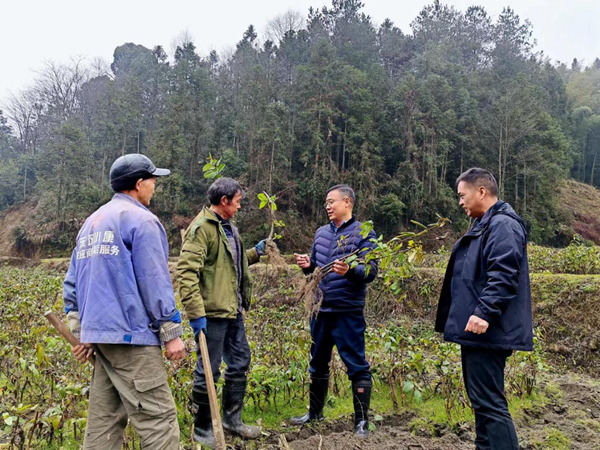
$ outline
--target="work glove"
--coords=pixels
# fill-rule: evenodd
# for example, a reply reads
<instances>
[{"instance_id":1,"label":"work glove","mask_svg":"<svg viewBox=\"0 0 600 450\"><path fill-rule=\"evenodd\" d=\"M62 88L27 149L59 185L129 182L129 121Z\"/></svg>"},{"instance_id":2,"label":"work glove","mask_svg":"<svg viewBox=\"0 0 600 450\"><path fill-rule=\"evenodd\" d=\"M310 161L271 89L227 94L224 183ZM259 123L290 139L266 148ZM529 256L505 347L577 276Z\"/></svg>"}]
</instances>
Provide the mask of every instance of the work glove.
<instances>
[{"instance_id":1,"label":"work glove","mask_svg":"<svg viewBox=\"0 0 600 450\"><path fill-rule=\"evenodd\" d=\"M75 310L72 310L67 313L67 320L69 328L71 332L76 338L80 339L81 328L79 315L79 311Z\"/></svg>"},{"instance_id":2,"label":"work glove","mask_svg":"<svg viewBox=\"0 0 600 450\"><path fill-rule=\"evenodd\" d=\"M194 319L190 319L190 326L192 327L194 334L195 340L198 341L199 339L199 334L202 330L206 334L207 325L207 321L206 317L201 317Z\"/></svg>"},{"instance_id":3,"label":"work glove","mask_svg":"<svg viewBox=\"0 0 600 450\"><path fill-rule=\"evenodd\" d=\"M163 344L177 338L182 336L183 331L180 323L170 321L166 321L161 324L159 331L159 339Z\"/></svg>"},{"instance_id":4,"label":"work glove","mask_svg":"<svg viewBox=\"0 0 600 450\"><path fill-rule=\"evenodd\" d=\"M264 239L260 241L254 247L259 257L264 255L265 253L266 241L268 240Z\"/></svg>"}]
</instances>

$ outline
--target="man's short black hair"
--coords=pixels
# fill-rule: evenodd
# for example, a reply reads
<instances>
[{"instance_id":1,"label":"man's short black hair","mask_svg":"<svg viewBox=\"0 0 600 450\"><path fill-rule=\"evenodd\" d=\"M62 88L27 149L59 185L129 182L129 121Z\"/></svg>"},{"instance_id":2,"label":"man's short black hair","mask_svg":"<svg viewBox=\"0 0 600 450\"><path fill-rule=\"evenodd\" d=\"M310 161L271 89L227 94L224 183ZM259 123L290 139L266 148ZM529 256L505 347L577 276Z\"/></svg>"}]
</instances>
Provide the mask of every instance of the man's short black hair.
<instances>
[{"instance_id":1,"label":"man's short black hair","mask_svg":"<svg viewBox=\"0 0 600 450\"><path fill-rule=\"evenodd\" d=\"M225 196L230 202L239 191L243 196L243 190L239 183L235 180L227 177L217 179L215 182L214 181L208 189L207 196L209 201L211 205L219 205L222 197Z\"/></svg>"},{"instance_id":2,"label":"man's short black hair","mask_svg":"<svg viewBox=\"0 0 600 450\"><path fill-rule=\"evenodd\" d=\"M456 183L457 186L462 181L477 187L482 186L486 188L486 189L491 195L496 196L498 195L498 187L497 182L495 178L491 172L485 169L479 168L470 168L464 172L457 178Z\"/></svg>"},{"instance_id":3,"label":"man's short black hair","mask_svg":"<svg viewBox=\"0 0 600 450\"><path fill-rule=\"evenodd\" d=\"M344 184L339 184L329 188L326 194L328 194L333 191L337 190L341 193L343 197L349 198L353 206L354 206L356 202L356 198L354 190L348 185Z\"/></svg>"}]
</instances>

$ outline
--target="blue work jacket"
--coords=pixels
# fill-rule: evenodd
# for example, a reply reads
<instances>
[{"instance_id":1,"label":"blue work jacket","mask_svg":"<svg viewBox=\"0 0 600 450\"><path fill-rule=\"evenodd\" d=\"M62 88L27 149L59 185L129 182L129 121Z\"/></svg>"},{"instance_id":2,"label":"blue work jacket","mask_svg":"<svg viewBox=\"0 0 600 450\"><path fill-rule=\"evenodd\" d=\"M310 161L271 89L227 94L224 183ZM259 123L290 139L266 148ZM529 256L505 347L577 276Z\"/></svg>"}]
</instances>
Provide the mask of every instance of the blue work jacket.
<instances>
[{"instance_id":1,"label":"blue work jacket","mask_svg":"<svg viewBox=\"0 0 600 450\"><path fill-rule=\"evenodd\" d=\"M179 313L175 306L175 300L168 265L168 245L166 233L156 216L131 196L117 192L111 201L101 207L87 219L78 234L76 246L72 254L70 266L63 284L63 294L66 312L73 310L79 311L82 343L99 343L145 345L160 345L158 333L161 323L167 321L180 322Z\"/></svg>"}]
</instances>

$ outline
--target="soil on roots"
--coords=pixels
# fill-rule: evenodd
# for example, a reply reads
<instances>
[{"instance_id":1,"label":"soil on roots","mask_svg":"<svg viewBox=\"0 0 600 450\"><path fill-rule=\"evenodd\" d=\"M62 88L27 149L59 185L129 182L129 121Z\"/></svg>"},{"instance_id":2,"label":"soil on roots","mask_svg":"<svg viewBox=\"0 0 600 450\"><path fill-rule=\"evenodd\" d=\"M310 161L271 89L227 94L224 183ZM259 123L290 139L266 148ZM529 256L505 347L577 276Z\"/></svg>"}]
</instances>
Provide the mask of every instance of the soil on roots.
<instances>
[{"instance_id":1,"label":"soil on roots","mask_svg":"<svg viewBox=\"0 0 600 450\"><path fill-rule=\"evenodd\" d=\"M287 266L288 264L284 258L282 257L277 245L274 240L267 240L265 247L265 255L267 258L267 264L277 267Z\"/></svg>"},{"instance_id":2,"label":"soil on roots","mask_svg":"<svg viewBox=\"0 0 600 450\"><path fill-rule=\"evenodd\" d=\"M304 303L304 310L305 314L309 320L318 313L323 297L322 291L320 290L319 285L323 277L319 268L316 268L314 272L300 281L300 285L298 291L298 301L300 304Z\"/></svg>"}]
</instances>

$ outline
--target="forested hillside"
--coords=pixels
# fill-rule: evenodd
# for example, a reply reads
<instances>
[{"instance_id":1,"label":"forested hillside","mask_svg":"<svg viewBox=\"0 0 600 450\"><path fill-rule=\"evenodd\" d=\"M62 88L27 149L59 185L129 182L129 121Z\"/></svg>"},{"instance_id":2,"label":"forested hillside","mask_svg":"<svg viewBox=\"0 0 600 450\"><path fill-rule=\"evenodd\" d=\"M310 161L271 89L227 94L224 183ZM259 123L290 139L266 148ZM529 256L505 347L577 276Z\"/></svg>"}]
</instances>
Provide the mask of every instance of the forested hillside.
<instances>
[{"instance_id":1,"label":"forested hillside","mask_svg":"<svg viewBox=\"0 0 600 450\"><path fill-rule=\"evenodd\" d=\"M453 191L455 178L470 165L490 168L498 178L501 194L531 224L533 241L555 245L565 241L557 208L558 185L569 177L600 187L600 58L583 68L576 59L568 65L550 62L543 53L534 50L535 27L508 7L495 19L479 6L460 11L437 1L423 9L406 31L396 28L392 17L377 27L363 11L359 0L332 0L332 6L310 11L305 18L289 11L268 23L266 36L259 36L251 24L229 54L199 55L193 43L184 39L170 58L160 44L151 49L128 42L116 48L109 68L98 62L47 63L32 88L6 101L0 116L0 211L18 204L29 204L34 226L18 226L12 234L22 244L36 245L54 254L68 252L83 218L111 196L107 173L114 158L131 151L149 155L157 165L171 168L173 175L160 181L161 190L154 198L152 207L165 223L175 245L181 229L205 201L207 184L201 169L209 153L226 163L225 175L239 178L249 193L240 219L248 240L266 236L268 229L265 212L257 209L255 193L263 191L278 195L279 214L286 223L280 248L305 248L315 225L325 220L322 204L326 187L343 181L357 190L359 217L374 220L377 231L389 234L409 225L410 218L428 223L438 213L451 218L457 231L467 224Z\"/></svg>"}]
</instances>

